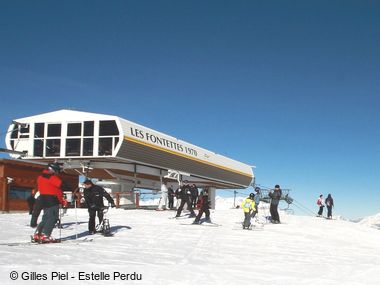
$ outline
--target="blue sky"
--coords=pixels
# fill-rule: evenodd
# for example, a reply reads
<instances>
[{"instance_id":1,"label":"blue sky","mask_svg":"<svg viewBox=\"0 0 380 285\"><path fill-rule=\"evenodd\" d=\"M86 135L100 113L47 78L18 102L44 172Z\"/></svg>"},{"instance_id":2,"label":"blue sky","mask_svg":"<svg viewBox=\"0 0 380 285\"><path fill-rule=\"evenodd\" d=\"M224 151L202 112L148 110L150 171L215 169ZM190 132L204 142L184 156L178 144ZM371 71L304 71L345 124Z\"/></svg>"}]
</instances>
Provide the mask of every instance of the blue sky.
<instances>
[{"instance_id":1,"label":"blue sky","mask_svg":"<svg viewBox=\"0 0 380 285\"><path fill-rule=\"evenodd\" d=\"M316 200L320 193L333 195L336 205L335 212L350 218L355 218L380 212L379 182L380 132L379 124L380 90L380 1L153 1L1 1L0 6L0 93L1 99L0 146L4 148L4 135L12 119L65 108L117 115L257 167L255 171L257 183L272 187L276 184L292 189L294 198L311 209L316 209Z\"/></svg>"}]
</instances>

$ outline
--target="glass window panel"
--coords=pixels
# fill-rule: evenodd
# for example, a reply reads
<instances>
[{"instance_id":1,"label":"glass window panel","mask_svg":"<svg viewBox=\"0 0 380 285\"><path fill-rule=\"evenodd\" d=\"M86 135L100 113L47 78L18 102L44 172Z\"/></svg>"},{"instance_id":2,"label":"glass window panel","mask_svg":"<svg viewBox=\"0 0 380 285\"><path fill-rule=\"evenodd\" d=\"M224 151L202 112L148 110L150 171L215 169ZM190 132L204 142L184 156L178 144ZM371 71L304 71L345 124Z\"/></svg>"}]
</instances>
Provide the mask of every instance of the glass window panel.
<instances>
[{"instance_id":1,"label":"glass window panel","mask_svg":"<svg viewBox=\"0 0 380 285\"><path fill-rule=\"evenodd\" d=\"M81 143L81 139L79 138L77 139L66 139L66 156L80 156Z\"/></svg>"},{"instance_id":2,"label":"glass window panel","mask_svg":"<svg viewBox=\"0 0 380 285\"><path fill-rule=\"evenodd\" d=\"M29 133L29 124L22 124L20 129L20 133Z\"/></svg>"},{"instance_id":3,"label":"glass window panel","mask_svg":"<svg viewBox=\"0 0 380 285\"><path fill-rule=\"evenodd\" d=\"M99 145L98 154L99 156L108 155L112 155L112 138L99 138Z\"/></svg>"},{"instance_id":4,"label":"glass window panel","mask_svg":"<svg viewBox=\"0 0 380 285\"><path fill-rule=\"evenodd\" d=\"M84 124L84 136L94 136L94 122L92 121L85 121Z\"/></svg>"},{"instance_id":5,"label":"glass window panel","mask_svg":"<svg viewBox=\"0 0 380 285\"><path fill-rule=\"evenodd\" d=\"M116 146L119 141L119 137L115 137L114 144L114 148L116 148Z\"/></svg>"},{"instance_id":6,"label":"glass window panel","mask_svg":"<svg viewBox=\"0 0 380 285\"><path fill-rule=\"evenodd\" d=\"M18 134L19 130L18 131L19 125L15 124L12 132L11 133L11 138L15 139L18 138Z\"/></svg>"},{"instance_id":7,"label":"glass window panel","mask_svg":"<svg viewBox=\"0 0 380 285\"><path fill-rule=\"evenodd\" d=\"M44 136L44 123L37 123L35 124L35 128L34 137L37 138L43 138Z\"/></svg>"},{"instance_id":8,"label":"glass window panel","mask_svg":"<svg viewBox=\"0 0 380 285\"><path fill-rule=\"evenodd\" d=\"M46 142L46 156L50 157L51 156L60 156L60 139L47 139Z\"/></svg>"},{"instance_id":9,"label":"glass window panel","mask_svg":"<svg viewBox=\"0 0 380 285\"><path fill-rule=\"evenodd\" d=\"M93 138L84 138L83 141L83 156L93 156L93 150L94 142Z\"/></svg>"},{"instance_id":10,"label":"glass window panel","mask_svg":"<svg viewBox=\"0 0 380 285\"><path fill-rule=\"evenodd\" d=\"M43 140L39 139L38 140L34 140L34 156L44 157L43 156Z\"/></svg>"},{"instance_id":11,"label":"glass window panel","mask_svg":"<svg viewBox=\"0 0 380 285\"><path fill-rule=\"evenodd\" d=\"M81 123L69 123L67 127L67 136L81 136L81 131L82 127Z\"/></svg>"},{"instance_id":12,"label":"glass window panel","mask_svg":"<svg viewBox=\"0 0 380 285\"><path fill-rule=\"evenodd\" d=\"M20 129L20 138L29 138L29 124L23 124Z\"/></svg>"},{"instance_id":13,"label":"glass window panel","mask_svg":"<svg viewBox=\"0 0 380 285\"><path fill-rule=\"evenodd\" d=\"M119 132L115 121L113 120L109 120L111 121L100 121L99 128L99 135L102 136L119 135Z\"/></svg>"},{"instance_id":14,"label":"glass window panel","mask_svg":"<svg viewBox=\"0 0 380 285\"><path fill-rule=\"evenodd\" d=\"M32 189L30 188L24 188L12 186L10 186L9 193L9 198L12 199L21 199L25 200L31 195L32 191Z\"/></svg>"},{"instance_id":15,"label":"glass window panel","mask_svg":"<svg viewBox=\"0 0 380 285\"><path fill-rule=\"evenodd\" d=\"M47 136L50 137L60 137L61 135L61 124L49 124L48 127L48 132Z\"/></svg>"}]
</instances>

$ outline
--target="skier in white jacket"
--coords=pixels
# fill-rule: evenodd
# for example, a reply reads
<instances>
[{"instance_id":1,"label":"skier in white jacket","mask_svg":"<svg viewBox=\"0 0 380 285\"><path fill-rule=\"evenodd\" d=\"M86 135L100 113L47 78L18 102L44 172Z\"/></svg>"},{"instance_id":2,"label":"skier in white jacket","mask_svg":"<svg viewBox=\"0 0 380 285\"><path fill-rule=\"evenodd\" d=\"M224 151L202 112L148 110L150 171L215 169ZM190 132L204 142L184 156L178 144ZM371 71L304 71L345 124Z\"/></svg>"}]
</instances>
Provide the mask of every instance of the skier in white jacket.
<instances>
[{"instance_id":1,"label":"skier in white jacket","mask_svg":"<svg viewBox=\"0 0 380 285\"><path fill-rule=\"evenodd\" d=\"M157 209L158 211L165 210L166 210L166 206L168 197L168 193L167 182L165 181L163 181L161 187L161 198ZM165 209L163 208L165 205Z\"/></svg>"}]
</instances>

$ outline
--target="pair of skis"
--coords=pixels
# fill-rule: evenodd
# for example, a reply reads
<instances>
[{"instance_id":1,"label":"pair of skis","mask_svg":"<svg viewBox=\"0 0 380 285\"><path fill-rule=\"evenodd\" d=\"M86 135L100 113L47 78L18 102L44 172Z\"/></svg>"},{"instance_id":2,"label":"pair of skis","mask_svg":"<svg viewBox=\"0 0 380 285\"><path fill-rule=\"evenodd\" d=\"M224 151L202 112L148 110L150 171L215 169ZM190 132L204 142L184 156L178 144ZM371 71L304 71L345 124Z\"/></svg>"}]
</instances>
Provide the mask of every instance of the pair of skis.
<instances>
[{"instance_id":1,"label":"pair of skis","mask_svg":"<svg viewBox=\"0 0 380 285\"><path fill-rule=\"evenodd\" d=\"M218 227L222 225L216 223L210 222L201 222L199 223L192 223L190 224L182 223L179 225L189 225L198 226L213 227Z\"/></svg>"},{"instance_id":2,"label":"pair of skis","mask_svg":"<svg viewBox=\"0 0 380 285\"><path fill-rule=\"evenodd\" d=\"M95 239L91 238L87 238L87 237L83 239L63 239L59 240L59 239L53 242L43 243L33 241L25 242L14 242L4 243L0 243L0 245L7 246L20 246L39 245L43 245L61 243L78 243L91 242ZM32 237L30 238L32 239Z\"/></svg>"}]
</instances>

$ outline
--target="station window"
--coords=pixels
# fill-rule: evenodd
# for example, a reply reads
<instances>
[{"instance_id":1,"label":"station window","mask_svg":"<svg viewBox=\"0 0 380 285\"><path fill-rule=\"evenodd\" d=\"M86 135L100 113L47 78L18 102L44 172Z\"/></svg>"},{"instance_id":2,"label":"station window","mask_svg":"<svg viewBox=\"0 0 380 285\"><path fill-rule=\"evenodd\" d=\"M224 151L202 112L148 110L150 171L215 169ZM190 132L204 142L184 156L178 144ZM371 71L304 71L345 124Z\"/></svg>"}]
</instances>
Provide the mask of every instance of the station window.
<instances>
[{"instance_id":1,"label":"station window","mask_svg":"<svg viewBox=\"0 0 380 285\"><path fill-rule=\"evenodd\" d=\"M19 151L28 152L29 146L29 138L31 137L30 130L30 124L20 123L15 123L14 122L12 131L10 133L10 139L9 144L10 142L11 149Z\"/></svg>"},{"instance_id":2,"label":"station window","mask_svg":"<svg viewBox=\"0 0 380 285\"><path fill-rule=\"evenodd\" d=\"M15 140L23 138L29 138L30 134L29 135L30 129L30 125L28 124L15 124L13 129L11 133L11 139L15 139Z\"/></svg>"},{"instance_id":3,"label":"station window","mask_svg":"<svg viewBox=\"0 0 380 285\"><path fill-rule=\"evenodd\" d=\"M83 141L83 156L92 156L93 154L94 143L94 139L92 138L84 138Z\"/></svg>"},{"instance_id":4,"label":"station window","mask_svg":"<svg viewBox=\"0 0 380 285\"><path fill-rule=\"evenodd\" d=\"M80 138L77 138L73 139L67 139L66 142L66 156L80 156L81 143L81 139Z\"/></svg>"},{"instance_id":5,"label":"station window","mask_svg":"<svg viewBox=\"0 0 380 285\"><path fill-rule=\"evenodd\" d=\"M84 134L82 135L87 136L94 136L94 122L92 121L85 121L84 124Z\"/></svg>"},{"instance_id":6,"label":"station window","mask_svg":"<svg viewBox=\"0 0 380 285\"><path fill-rule=\"evenodd\" d=\"M43 139L35 139L34 142L34 152L33 150L34 156L44 157L43 156L43 146L44 142Z\"/></svg>"},{"instance_id":7,"label":"station window","mask_svg":"<svg viewBox=\"0 0 380 285\"><path fill-rule=\"evenodd\" d=\"M14 127L11 133L11 139L17 139L18 137L19 128L17 124L14 124Z\"/></svg>"},{"instance_id":8,"label":"station window","mask_svg":"<svg viewBox=\"0 0 380 285\"><path fill-rule=\"evenodd\" d=\"M45 124L43 123L35 123L34 130L34 138L33 155L36 156L43 157L44 141L44 136Z\"/></svg>"},{"instance_id":9,"label":"station window","mask_svg":"<svg viewBox=\"0 0 380 285\"><path fill-rule=\"evenodd\" d=\"M36 123L35 125L34 138L43 138L44 136L44 123Z\"/></svg>"},{"instance_id":10,"label":"station window","mask_svg":"<svg viewBox=\"0 0 380 285\"><path fill-rule=\"evenodd\" d=\"M60 144L61 140L59 139L46 139L46 155L47 157L60 156Z\"/></svg>"},{"instance_id":11,"label":"station window","mask_svg":"<svg viewBox=\"0 0 380 285\"><path fill-rule=\"evenodd\" d=\"M20 138L29 138L29 124L22 124L20 128L19 135Z\"/></svg>"},{"instance_id":12,"label":"station window","mask_svg":"<svg viewBox=\"0 0 380 285\"><path fill-rule=\"evenodd\" d=\"M31 195L32 191L32 189L30 188L24 188L12 186L10 186L9 193L9 199L20 199L25 200Z\"/></svg>"},{"instance_id":13,"label":"station window","mask_svg":"<svg viewBox=\"0 0 380 285\"><path fill-rule=\"evenodd\" d=\"M82 123L69 123L67 126L67 136L81 136Z\"/></svg>"},{"instance_id":14,"label":"station window","mask_svg":"<svg viewBox=\"0 0 380 285\"><path fill-rule=\"evenodd\" d=\"M112 136L119 135L119 131L116 123L114 120L110 120L108 121L100 121L99 124L99 136Z\"/></svg>"},{"instance_id":15,"label":"station window","mask_svg":"<svg viewBox=\"0 0 380 285\"><path fill-rule=\"evenodd\" d=\"M112 137L108 138L99 138L99 148L98 150L99 156L112 155Z\"/></svg>"},{"instance_id":16,"label":"station window","mask_svg":"<svg viewBox=\"0 0 380 285\"><path fill-rule=\"evenodd\" d=\"M60 137L61 135L61 124L49 124L48 127L47 137Z\"/></svg>"},{"instance_id":17,"label":"station window","mask_svg":"<svg viewBox=\"0 0 380 285\"><path fill-rule=\"evenodd\" d=\"M114 149L119 139L119 130L117 126L116 121L112 120L105 120L99 122L99 140L98 155L101 156L108 156L112 155Z\"/></svg>"}]
</instances>

